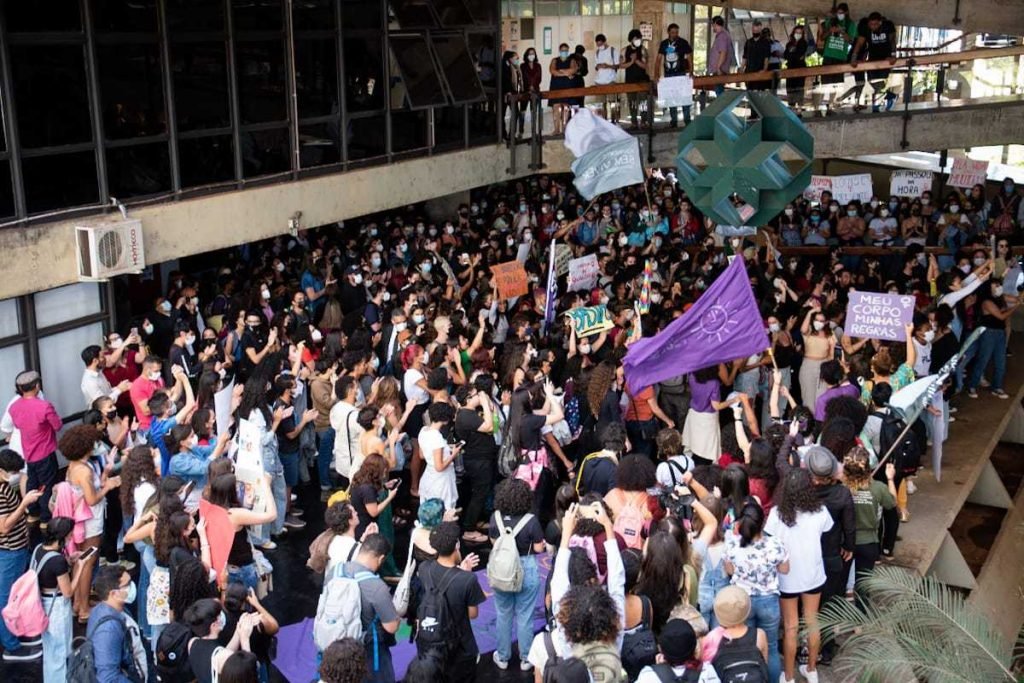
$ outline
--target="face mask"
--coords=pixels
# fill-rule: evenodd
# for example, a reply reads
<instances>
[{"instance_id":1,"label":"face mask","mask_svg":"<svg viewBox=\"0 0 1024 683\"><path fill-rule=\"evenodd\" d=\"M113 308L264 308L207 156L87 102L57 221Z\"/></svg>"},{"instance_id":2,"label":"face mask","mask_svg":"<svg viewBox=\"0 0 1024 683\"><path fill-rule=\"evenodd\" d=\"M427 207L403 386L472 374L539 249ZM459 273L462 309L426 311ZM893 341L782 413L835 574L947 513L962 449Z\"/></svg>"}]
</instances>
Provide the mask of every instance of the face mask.
<instances>
[{"instance_id":1,"label":"face mask","mask_svg":"<svg viewBox=\"0 0 1024 683\"><path fill-rule=\"evenodd\" d=\"M318 329L314 329L311 333L311 338L314 343L318 343L322 341L323 337L322 333Z\"/></svg>"},{"instance_id":2,"label":"face mask","mask_svg":"<svg viewBox=\"0 0 1024 683\"><path fill-rule=\"evenodd\" d=\"M190 335L187 335L185 339L186 345L191 346L195 344L196 338L194 334Z\"/></svg>"},{"instance_id":3,"label":"face mask","mask_svg":"<svg viewBox=\"0 0 1024 683\"><path fill-rule=\"evenodd\" d=\"M614 211L618 211L620 209L621 205L617 202L613 202L611 206Z\"/></svg>"},{"instance_id":4,"label":"face mask","mask_svg":"<svg viewBox=\"0 0 1024 683\"><path fill-rule=\"evenodd\" d=\"M958 213L960 209L959 205L950 205L949 209L951 213L956 214Z\"/></svg>"},{"instance_id":5,"label":"face mask","mask_svg":"<svg viewBox=\"0 0 1024 683\"><path fill-rule=\"evenodd\" d=\"M146 335L150 335L153 333L154 329L152 325L153 324L147 324L143 326L143 331L144 331Z\"/></svg>"},{"instance_id":6,"label":"face mask","mask_svg":"<svg viewBox=\"0 0 1024 683\"><path fill-rule=\"evenodd\" d=\"M261 292L262 299L266 301L270 300L271 296L270 290L264 289Z\"/></svg>"},{"instance_id":7,"label":"face mask","mask_svg":"<svg viewBox=\"0 0 1024 683\"><path fill-rule=\"evenodd\" d=\"M198 445L198 436L194 433L189 439L187 443L188 448L191 449Z\"/></svg>"},{"instance_id":8,"label":"face mask","mask_svg":"<svg viewBox=\"0 0 1024 683\"><path fill-rule=\"evenodd\" d=\"M604 305L608 304L610 300L608 296L601 296L600 299L600 303Z\"/></svg>"},{"instance_id":9,"label":"face mask","mask_svg":"<svg viewBox=\"0 0 1024 683\"><path fill-rule=\"evenodd\" d=\"M792 217L794 212L793 209L785 209L784 214L788 217Z\"/></svg>"},{"instance_id":10,"label":"face mask","mask_svg":"<svg viewBox=\"0 0 1024 683\"><path fill-rule=\"evenodd\" d=\"M222 610L218 616L217 623L221 632L226 626L227 621L225 613Z\"/></svg>"},{"instance_id":11,"label":"face mask","mask_svg":"<svg viewBox=\"0 0 1024 683\"><path fill-rule=\"evenodd\" d=\"M925 265L927 262L927 257L926 255L922 253L917 255L917 260L920 265Z\"/></svg>"},{"instance_id":12,"label":"face mask","mask_svg":"<svg viewBox=\"0 0 1024 683\"><path fill-rule=\"evenodd\" d=\"M428 363L429 359L429 355L425 352L422 355L421 360L424 365Z\"/></svg>"},{"instance_id":13,"label":"face mask","mask_svg":"<svg viewBox=\"0 0 1024 683\"><path fill-rule=\"evenodd\" d=\"M663 298L660 293L651 293L651 303L658 304L662 302Z\"/></svg>"},{"instance_id":14,"label":"face mask","mask_svg":"<svg viewBox=\"0 0 1024 683\"><path fill-rule=\"evenodd\" d=\"M403 331L407 328L407 323L405 322L399 322L401 323L396 323L394 326L394 330L399 333Z\"/></svg>"},{"instance_id":15,"label":"face mask","mask_svg":"<svg viewBox=\"0 0 1024 683\"><path fill-rule=\"evenodd\" d=\"M123 345L123 339L117 339L112 342L108 343L110 348L115 350L120 349Z\"/></svg>"},{"instance_id":16,"label":"face mask","mask_svg":"<svg viewBox=\"0 0 1024 683\"><path fill-rule=\"evenodd\" d=\"M413 320L416 325L420 325L424 323L425 317L421 314L417 314L413 316Z\"/></svg>"},{"instance_id":17,"label":"face mask","mask_svg":"<svg viewBox=\"0 0 1024 683\"><path fill-rule=\"evenodd\" d=\"M924 333L924 340L926 344L930 344L934 340L935 334L934 330L929 330Z\"/></svg>"},{"instance_id":18,"label":"face mask","mask_svg":"<svg viewBox=\"0 0 1024 683\"><path fill-rule=\"evenodd\" d=\"M280 262L275 265L275 270L280 273L285 271L285 265Z\"/></svg>"},{"instance_id":19,"label":"face mask","mask_svg":"<svg viewBox=\"0 0 1024 683\"><path fill-rule=\"evenodd\" d=\"M160 309L165 313L169 313L173 307L169 301L163 301L160 305Z\"/></svg>"},{"instance_id":20,"label":"face mask","mask_svg":"<svg viewBox=\"0 0 1024 683\"><path fill-rule=\"evenodd\" d=\"M769 331L772 333L777 333L779 332L781 328L779 323L773 323L769 325Z\"/></svg>"},{"instance_id":21,"label":"face mask","mask_svg":"<svg viewBox=\"0 0 1024 683\"><path fill-rule=\"evenodd\" d=\"M876 200L872 200L869 205L873 208L877 208L879 204L880 203Z\"/></svg>"},{"instance_id":22,"label":"face mask","mask_svg":"<svg viewBox=\"0 0 1024 683\"><path fill-rule=\"evenodd\" d=\"M889 215L889 210L885 208L884 208L880 210L879 215L884 218L888 217Z\"/></svg>"},{"instance_id":23,"label":"face mask","mask_svg":"<svg viewBox=\"0 0 1024 683\"><path fill-rule=\"evenodd\" d=\"M355 285L359 285L363 283L363 278L362 274L356 273L353 278L353 282Z\"/></svg>"},{"instance_id":24,"label":"face mask","mask_svg":"<svg viewBox=\"0 0 1024 683\"><path fill-rule=\"evenodd\" d=\"M127 590L127 594L124 600L125 604L132 604L135 602L137 595L137 590L135 582L131 582L125 587Z\"/></svg>"},{"instance_id":25,"label":"face mask","mask_svg":"<svg viewBox=\"0 0 1024 683\"><path fill-rule=\"evenodd\" d=\"M839 22L844 21L846 16L845 13L837 13L836 17Z\"/></svg>"},{"instance_id":26,"label":"face mask","mask_svg":"<svg viewBox=\"0 0 1024 683\"><path fill-rule=\"evenodd\" d=\"M838 213L839 208L838 205L831 205L830 207L830 211L833 213Z\"/></svg>"},{"instance_id":27,"label":"face mask","mask_svg":"<svg viewBox=\"0 0 1024 683\"><path fill-rule=\"evenodd\" d=\"M618 239L618 244L621 248L622 247L626 246L628 243L628 237L625 235L621 235Z\"/></svg>"},{"instance_id":28,"label":"face mask","mask_svg":"<svg viewBox=\"0 0 1024 683\"><path fill-rule=\"evenodd\" d=\"M794 33L794 39L797 40L801 40L803 37L803 33L797 32L799 33Z\"/></svg>"},{"instance_id":29,"label":"face mask","mask_svg":"<svg viewBox=\"0 0 1024 683\"><path fill-rule=\"evenodd\" d=\"M375 371L379 369L380 363L379 359L377 356L373 356L372 359L371 364L374 370Z\"/></svg>"},{"instance_id":30,"label":"face mask","mask_svg":"<svg viewBox=\"0 0 1024 683\"><path fill-rule=\"evenodd\" d=\"M583 344L585 345L580 345L579 350L579 352L583 355L587 355L591 352L591 348L589 344Z\"/></svg>"},{"instance_id":31,"label":"face mask","mask_svg":"<svg viewBox=\"0 0 1024 683\"><path fill-rule=\"evenodd\" d=\"M995 286L992 291L993 292L993 296L997 298L1003 296L1003 287L1001 286Z\"/></svg>"},{"instance_id":32,"label":"face mask","mask_svg":"<svg viewBox=\"0 0 1024 683\"><path fill-rule=\"evenodd\" d=\"M12 488L17 489L19 486L22 475L22 472L13 472L15 473L10 473L7 482Z\"/></svg>"},{"instance_id":33,"label":"face mask","mask_svg":"<svg viewBox=\"0 0 1024 683\"><path fill-rule=\"evenodd\" d=\"M921 205L924 206L928 206L930 203L930 199L925 197L921 199Z\"/></svg>"},{"instance_id":34,"label":"face mask","mask_svg":"<svg viewBox=\"0 0 1024 683\"><path fill-rule=\"evenodd\" d=\"M635 39L632 41L632 45L637 48L641 47L642 43L642 39Z\"/></svg>"},{"instance_id":35,"label":"face mask","mask_svg":"<svg viewBox=\"0 0 1024 683\"><path fill-rule=\"evenodd\" d=\"M527 61L532 62L534 62L536 58L535 54L532 53L527 55Z\"/></svg>"},{"instance_id":36,"label":"face mask","mask_svg":"<svg viewBox=\"0 0 1024 683\"><path fill-rule=\"evenodd\" d=\"M1008 194L1012 193L1014 189L1014 184L1010 183L1006 183L1003 188L1005 193Z\"/></svg>"},{"instance_id":37,"label":"face mask","mask_svg":"<svg viewBox=\"0 0 1024 683\"><path fill-rule=\"evenodd\" d=\"M153 372L149 373L148 378L150 380L156 382L154 381L159 381L161 377L161 373L158 371Z\"/></svg>"},{"instance_id":38,"label":"face mask","mask_svg":"<svg viewBox=\"0 0 1024 683\"><path fill-rule=\"evenodd\" d=\"M983 266L986 260L984 257L975 257L973 260L974 265L978 267Z\"/></svg>"},{"instance_id":39,"label":"face mask","mask_svg":"<svg viewBox=\"0 0 1024 683\"><path fill-rule=\"evenodd\" d=\"M960 271L965 275L966 275L970 274L971 270L971 266L966 264L959 267Z\"/></svg>"},{"instance_id":40,"label":"face mask","mask_svg":"<svg viewBox=\"0 0 1024 683\"><path fill-rule=\"evenodd\" d=\"M847 213L849 217L856 217L857 215L857 211L855 210L848 210Z\"/></svg>"},{"instance_id":41,"label":"face mask","mask_svg":"<svg viewBox=\"0 0 1024 683\"><path fill-rule=\"evenodd\" d=\"M556 219L560 221L564 219L565 215L563 211L559 210L556 214Z\"/></svg>"},{"instance_id":42,"label":"face mask","mask_svg":"<svg viewBox=\"0 0 1024 683\"><path fill-rule=\"evenodd\" d=\"M428 235L431 237L436 237L437 233L437 229L432 227L428 231Z\"/></svg>"},{"instance_id":43,"label":"face mask","mask_svg":"<svg viewBox=\"0 0 1024 683\"><path fill-rule=\"evenodd\" d=\"M812 215L810 218L810 222L813 224L817 224L821 221L821 217L817 215Z\"/></svg>"},{"instance_id":44,"label":"face mask","mask_svg":"<svg viewBox=\"0 0 1024 683\"><path fill-rule=\"evenodd\" d=\"M569 56L569 52L564 50L559 52L560 58L563 59L567 59Z\"/></svg>"},{"instance_id":45,"label":"face mask","mask_svg":"<svg viewBox=\"0 0 1024 683\"><path fill-rule=\"evenodd\" d=\"M523 235L523 241L527 243L531 242L533 237L531 232L524 232Z\"/></svg>"},{"instance_id":46,"label":"face mask","mask_svg":"<svg viewBox=\"0 0 1024 683\"><path fill-rule=\"evenodd\" d=\"M823 330L826 324L825 322L819 321L815 321L814 320L813 325L814 330L819 331Z\"/></svg>"},{"instance_id":47,"label":"face mask","mask_svg":"<svg viewBox=\"0 0 1024 683\"><path fill-rule=\"evenodd\" d=\"M890 201L889 204L890 209L894 210L898 207L898 202L896 201Z\"/></svg>"}]
</instances>

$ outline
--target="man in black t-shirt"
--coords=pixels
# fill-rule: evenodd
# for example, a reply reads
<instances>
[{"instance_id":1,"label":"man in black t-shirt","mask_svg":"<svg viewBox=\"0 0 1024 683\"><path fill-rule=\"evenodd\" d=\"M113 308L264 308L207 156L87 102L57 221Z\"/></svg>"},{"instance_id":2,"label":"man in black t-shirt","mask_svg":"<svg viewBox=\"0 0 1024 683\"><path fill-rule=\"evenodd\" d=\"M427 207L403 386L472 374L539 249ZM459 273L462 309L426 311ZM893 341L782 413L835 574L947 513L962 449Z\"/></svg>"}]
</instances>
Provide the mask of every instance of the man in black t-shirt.
<instances>
[{"instance_id":1,"label":"man in black t-shirt","mask_svg":"<svg viewBox=\"0 0 1024 683\"><path fill-rule=\"evenodd\" d=\"M453 424L453 433L458 440L466 442L463 449L464 485L470 490L461 520L464 540L471 543L485 543L488 538L476 529L478 523L485 520L484 516L487 497L493 485L494 460L497 454L497 446L493 435L494 421L490 400L480 394L476 388L469 385L462 385L454 395L460 406Z\"/></svg>"},{"instance_id":2,"label":"man in black t-shirt","mask_svg":"<svg viewBox=\"0 0 1024 683\"><path fill-rule=\"evenodd\" d=\"M666 77L664 78L677 77L692 74L692 48L686 40L679 37L679 26L673 23L668 26L668 38L662 41L659 46L655 69L655 78ZM669 107L671 127L675 128L678 124L678 107ZM684 125L688 125L691 120L691 106L683 106Z\"/></svg>"},{"instance_id":3,"label":"man in black t-shirt","mask_svg":"<svg viewBox=\"0 0 1024 683\"><path fill-rule=\"evenodd\" d=\"M857 37L853 51L854 58L862 62L877 62L888 61L890 65L895 63L896 29L894 24L877 12L873 12L858 24ZM889 69L872 69L867 72L867 78L871 83L873 89L872 102L872 110L877 113L881 107L875 100L875 95L883 90L889 74ZM885 93L886 110L891 109L897 95L888 89ZM862 81L856 92L858 103L863 89Z\"/></svg>"},{"instance_id":4,"label":"man in black t-shirt","mask_svg":"<svg viewBox=\"0 0 1024 683\"><path fill-rule=\"evenodd\" d=\"M602 496L606 495L615 485L618 458L625 450L626 433L623 424L616 422L611 422L604 427L600 435L602 447L602 451L585 457L577 478L577 491L581 497L588 493L596 493Z\"/></svg>"},{"instance_id":5,"label":"man in black t-shirt","mask_svg":"<svg viewBox=\"0 0 1024 683\"><path fill-rule=\"evenodd\" d=\"M478 616L478 607L486 598L473 571L480 562L476 554L470 554L463 560L459 548L460 527L457 522L443 522L430 533L430 544L437 553L437 560L423 563L417 570L421 584L429 583L441 591L447 604L447 612L453 623L445 629L451 639L447 644L447 656L444 663L445 680L453 683L474 679L479 651L470 621ZM423 593L416 601L417 605L423 605ZM422 657L428 653L418 652Z\"/></svg>"}]
</instances>

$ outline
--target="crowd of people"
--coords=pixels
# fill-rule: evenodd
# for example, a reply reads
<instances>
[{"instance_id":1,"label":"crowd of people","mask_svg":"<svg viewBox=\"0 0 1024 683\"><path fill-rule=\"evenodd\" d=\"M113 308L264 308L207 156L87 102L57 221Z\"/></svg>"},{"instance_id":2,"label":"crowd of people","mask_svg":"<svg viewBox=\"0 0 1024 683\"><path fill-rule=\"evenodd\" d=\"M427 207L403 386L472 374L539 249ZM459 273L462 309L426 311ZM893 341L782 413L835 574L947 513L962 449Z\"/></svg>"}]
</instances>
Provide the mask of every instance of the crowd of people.
<instances>
[{"instance_id":1,"label":"crowd of people","mask_svg":"<svg viewBox=\"0 0 1024 683\"><path fill-rule=\"evenodd\" d=\"M819 202L797 201L754 238L722 238L668 175L654 171L646 182L584 202L565 177L542 176L478 190L450 217L431 218L418 206L223 251L212 270L173 273L151 309L82 350L82 422L65 427L47 396L75 389L43 385L35 369L20 373L2 425L9 442L0 453L0 605L7 605L0 631L4 662L39 660L46 683L74 680L89 666L98 681L174 680L267 681L279 623L263 604L276 566L295 561L293 544L278 546L315 519L327 528L309 547L309 568L323 585L314 621L320 678L327 683L396 680L390 651L403 618L411 625L418 653L404 681L471 680L481 658L472 624L485 600L484 574L497 609L495 667L532 672L537 681L687 680L812 681L836 651L815 628L817 611L831 600L868 600L856 579L893 556L898 526L910 520L912 485L929 438L944 436L962 397L1004 397L1009 318L1019 303L1002 285L1019 232L1020 194L1009 183L990 199L983 188L935 201L894 197L839 207L826 193ZM656 334L688 309L726 268L730 256L743 259L771 348L646 387L631 387L622 362L634 342ZM904 343L854 338L843 331L847 298L853 289L914 295L916 309ZM944 365L977 327L985 331L935 406L907 433L892 395ZM570 292L563 274L547 285L552 240L598 260L594 287ZM830 248L817 256L785 256L788 244L855 246L865 243L908 245L879 257ZM490 268L522 258L528 293L506 298ZM579 335L568 311L602 305L609 321L600 331ZM996 212L1013 213L989 253ZM533 613L543 605L547 627L536 633Z\"/></svg>"},{"instance_id":2,"label":"crowd of people","mask_svg":"<svg viewBox=\"0 0 1024 683\"><path fill-rule=\"evenodd\" d=\"M855 20L847 3L840 3L818 23L797 22L787 35L776 35L757 18L749 24L750 36L736 44L722 15L711 18L706 75L719 76L734 73L769 73L777 77L747 81L747 90L784 90L789 106L800 115L806 110L826 115L848 104L858 113L870 106L873 112L891 109L902 91L902 81L890 79L897 54L897 30L894 24L877 11ZM535 118L537 103L531 96L546 90L554 91L622 83L631 84L656 82L664 78L694 75L694 49L675 23L668 24L665 38L658 41L645 40L639 28L628 31L626 46L614 47L602 32L594 37L593 56L588 58L586 45L562 43L545 69L534 47L506 50L501 59L501 83L503 107L503 137L523 136L527 109ZM806 68L812 55L819 66L852 64L865 66L853 74L853 87L845 86L845 73L836 73L814 77L786 75L786 70ZM584 106L585 97L550 97L554 135L559 135L575 109ZM649 125L653 116L645 94L629 93L625 99L632 128ZM623 114L619 95L596 95L592 102L607 120L618 123ZM691 106L667 107L670 127L678 127L678 109L683 108L684 125L690 122ZM726 86L720 84L713 89L720 95Z\"/></svg>"}]
</instances>

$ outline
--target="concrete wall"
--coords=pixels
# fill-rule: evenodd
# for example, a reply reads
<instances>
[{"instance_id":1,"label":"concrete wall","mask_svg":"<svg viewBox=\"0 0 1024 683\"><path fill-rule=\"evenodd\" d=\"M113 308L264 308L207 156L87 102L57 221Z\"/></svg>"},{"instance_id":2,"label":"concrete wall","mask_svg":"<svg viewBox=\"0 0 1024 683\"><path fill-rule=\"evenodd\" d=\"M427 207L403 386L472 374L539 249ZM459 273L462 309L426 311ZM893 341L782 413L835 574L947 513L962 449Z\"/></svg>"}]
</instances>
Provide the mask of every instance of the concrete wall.
<instances>
[{"instance_id":1,"label":"concrete wall","mask_svg":"<svg viewBox=\"0 0 1024 683\"><path fill-rule=\"evenodd\" d=\"M1024 35L1024 5L1018 0L933 0L903 0L897 3L876 3L850 2L853 18L858 19L872 10L880 11L896 24L954 29L966 32L985 32L1014 35ZM833 6L833 0L736 0L733 4L734 8L803 16L819 17L827 15ZM960 23L954 21L959 4Z\"/></svg>"}]
</instances>

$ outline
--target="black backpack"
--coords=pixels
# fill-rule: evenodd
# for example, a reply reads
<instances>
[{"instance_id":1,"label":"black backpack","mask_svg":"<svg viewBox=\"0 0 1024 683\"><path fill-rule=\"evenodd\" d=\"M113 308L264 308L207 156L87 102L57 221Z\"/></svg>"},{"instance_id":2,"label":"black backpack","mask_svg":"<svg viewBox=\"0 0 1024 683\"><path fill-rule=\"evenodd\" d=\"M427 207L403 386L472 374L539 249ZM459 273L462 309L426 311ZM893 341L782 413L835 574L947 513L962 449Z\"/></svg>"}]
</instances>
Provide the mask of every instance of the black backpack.
<instances>
[{"instance_id":1,"label":"black backpack","mask_svg":"<svg viewBox=\"0 0 1024 683\"><path fill-rule=\"evenodd\" d=\"M581 660L573 657L561 659L554 646L551 631L546 630L541 633L547 656L542 679L543 683L551 683L554 679L565 680L580 680L584 674L589 678L590 674L585 663Z\"/></svg>"},{"instance_id":2,"label":"black backpack","mask_svg":"<svg viewBox=\"0 0 1024 683\"><path fill-rule=\"evenodd\" d=\"M155 666L158 682L163 683L187 683L195 679L189 662L188 651L188 644L193 636L191 629L181 622L170 622L162 631L157 641L155 656Z\"/></svg>"},{"instance_id":3,"label":"black backpack","mask_svg":"<svg viewBox=\"0 0 1024 683\"><path fill-rule=\"evenodd\" d=\"M880 451L877 455L880 460L894 444L897 444L887 462L893 462L899 478L915 475L920 466L926 437L922 434L923 428L919 421L903 434L906 424L901 413L891 407L886 413L874 413L882 420L879 439ZM879 468L883 475L884 480L884 468Z\"/></svg>"},{"instance_id":4,"label":"black backpack","mask_svg":"<svg viewBox=\"0 0 1024 683\"><path fill-rule=\"evenodd\" d=\"M747 634L734 640L722 638L712 664L719 678L722 683L769 683L768 670L765 660L757 646L756 629L748 629Z\"/></svg>"},{"instance_id":5,"label":"black backpack","mask_svg":"<svg viewBox=\"0 0 1024 683\"><path fill-rule=\"evenodd\" d=\"M417 650L420 656L430 654L445 663L460 639L455 629L455 623L445 594L457 575L458 568L447 568L442 575L440 582L435 583L434 572L429 564L418 574L423 588L417 607L417 629L415 639Z\"/></svg>"},{"instance_id":6,"label":"black backpack","mask_svg":"<svg viewBox=\"0 0 1024 683\"><path fill-rule=\"evenodd\" d=\"M630 632L624 633L621 652L621 663L631 681L636 680L643 667L655 664L657 652L657 644L652 628L652 617L649 599L645 596L638 596L642 604L642 614L640 624Z\"/></svg>"},{"instance_id":7,"label":"black backpack","mask_svg":"<svg viewBox=\"0 0 1024 683\"><path fill-rule=\"evenodd\" d=\"M91 629L87 629L86 636L77 638L72 641L72 649L67 661L66 683L96 683L97 679L94 648L92 639L92 635L104 624L109 621L117 621L123 633L121 662L132 662L130 668L122 667L120 673L130 681L141 683L144 679L143 673L138 671L134 663L134 657L129 635L124 621L113 615L108 615L98 620L96 624Z\"/></svg>"},{"instance_id":8,"label":"black backpack","mask_svg":"<svg viewBox=\"0 0 1024 683\"><path fill-rule=\"evenodd\" d=\"M698 683L701 673L700 669L685 668L683 675L676 675L672 666L666 663L655 664L651 667L653 671L662 683Z\"/></svg>"}]
</instances>

